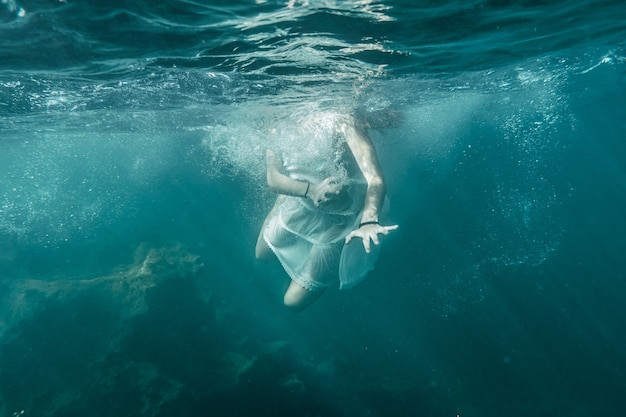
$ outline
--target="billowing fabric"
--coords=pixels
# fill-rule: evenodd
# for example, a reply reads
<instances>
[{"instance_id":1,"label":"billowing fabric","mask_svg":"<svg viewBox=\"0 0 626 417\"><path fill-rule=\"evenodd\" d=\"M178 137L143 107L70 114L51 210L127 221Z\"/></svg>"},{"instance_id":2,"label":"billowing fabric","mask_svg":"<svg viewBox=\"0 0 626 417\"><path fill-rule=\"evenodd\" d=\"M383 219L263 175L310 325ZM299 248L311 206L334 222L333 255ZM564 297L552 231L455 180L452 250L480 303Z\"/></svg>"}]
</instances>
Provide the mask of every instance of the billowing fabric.
<instances>
[{"instance_id":1,"label":"billowing fabric","mask_svg":"<svg viewBox=\"0 0 626 417\"><path fill-rule=\"evenodd\" d=\"M366 276L374 267L379 256L381 244L371 244L369 253L366 252L362 243L359 239L355 239L343 246L340 258L339 269L339 275L340 289L347 289L352 288L362 281Z\"/></svg>"},{"instance_id":2,"label":"billowing fabric","mask_svg":"<svg viewBox=\"0 0 626 417\"><path fill-rule=\"evenodd\" d=\"M379 244L370 244L370 253L366 253L363 243L361 239L353 239L346 245L344 245L341 253L339 267L339 273L340 289L347 289L352 288L362 281L366 277L369 272L373 270L379 256L382 243L384 236L379 235ZM389 211L389 199L385 197L380 218L384 219Z\"/></svg>"},{"instance_id":3,"label":"billowing fabric","mask_svg":"<svg viewBox=\"0 0 626 417\"><path fill-rule=\"evenodd\" d=\"M344 243L345 236L357 227L366 187L364 182L351 181L344 185L342 192L332 202L320 204L320 207L315 207L310 200L299 197L285 197L268 220L264 233L264 238L268 245L272 249L291 278L301 286L312 291L322 289L329 286L338 279L339 260Z\"/></svg>"},{"instance_id":4,"label":"billowing fabric","mask_svg":"<svg viewBox=\"0 0 626 417\"><path fill-rule=\"evenodd\" d=\"M323 289L337 281L340 257L346 235L358 226L367 186L348 147L335 136L325 141L310 141L304 152L300 149L296 152L284 152L282 156L284 173L297 180L318 183L330 177L342 186L340 193L316 207L309 198L282 195L269 217L263 235L264 239L276 255L289 276L301 286L312 291Z\"/></svg>"}]
</instances>

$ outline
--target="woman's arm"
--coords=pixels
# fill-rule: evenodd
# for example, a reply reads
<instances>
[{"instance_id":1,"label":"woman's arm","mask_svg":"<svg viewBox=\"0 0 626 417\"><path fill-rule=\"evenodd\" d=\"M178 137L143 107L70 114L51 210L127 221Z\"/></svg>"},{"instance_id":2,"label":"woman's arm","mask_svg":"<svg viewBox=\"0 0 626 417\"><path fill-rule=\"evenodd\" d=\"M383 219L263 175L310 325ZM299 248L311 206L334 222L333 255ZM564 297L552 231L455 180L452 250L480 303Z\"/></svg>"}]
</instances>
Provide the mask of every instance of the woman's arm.
<instances>
[{"instance_id":1,"label":"woman's arm","mask_svg":"<svg viewBox=\"0 0 626 417\"><path fill-rule=\"evenodd\" d=\"M340 186L333 183L333 180L329 178L318 184L293 179L281 172L282 162L280 158L272 151L268 149L266 152L267 176L267 183L269 188L276 193L292 196L302 197L311 199L316 206L330 198L332 194L338 194L340 190Z\"/></svg>"},{"instance_id":2,"label":"woman's arm","mask_svg":"<svg viewBox=\"0 0 626 417\"><path fill-rule=\"evenodd\" d=\"M266 152L267 178L268 187L273 191L279 194L294 196L307 197L310 190L310 182L297 181L285 175L281 172L282 162L280 158L272 151L268 149Z\"/></svg>"},{"instance_id":3,"label":"woman's arm","mask_svg":"<svg viewBox=\"0 0 626 417\"><path fill-rule=\"evenodd\" d=\"M346 140L367 183L367 188L361 220L362 223L369 222L378 222L384 200L386 193L386 187L382 170L379 163L375 149L368 135L363 131L358 130L354 125L344 125L344 132Z\"/></svg>"},{"instance_id":4,"label":"woman's arm","mask_svg":"<svg viewBox=\"0 0 626 417\"><path fill-rule=\"evenodd\" d=\"M367 183L367 189L361 219L361 226L357 229L351 232L346 238L346 243L349 243L352 238L359 237L363 239L363 244L366 252L370 253L370 239L375 245L379 244L378 234L388 234L389 231L397 229L398 225L388 226L383 226L379 224L379 216L384 202L386 191L386 187L382 170L380 166L376 152L371 140L365 131L359 129L353 124L347 124L342 127L348 145L353 154L360 169Z\"/></svg>"}]
</instances>

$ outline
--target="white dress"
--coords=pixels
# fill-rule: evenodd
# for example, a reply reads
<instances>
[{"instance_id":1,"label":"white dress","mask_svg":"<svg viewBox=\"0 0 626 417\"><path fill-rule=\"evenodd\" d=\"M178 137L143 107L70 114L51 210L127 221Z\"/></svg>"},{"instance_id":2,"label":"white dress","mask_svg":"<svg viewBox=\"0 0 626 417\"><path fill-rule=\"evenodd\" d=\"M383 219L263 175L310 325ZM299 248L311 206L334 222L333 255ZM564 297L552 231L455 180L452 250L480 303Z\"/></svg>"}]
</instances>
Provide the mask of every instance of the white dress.
<instances>
[{"instance_id":1,"label":"white dress","mask_svg":"<svg viewBox=\"0 0 626 417\"><path fill-rule=\"evenodd\" d=\"M277 256L285 270L294 281L303 287L312 291L324 289L338 280L339 262L346 235L356 228L359 223L367 185L350 150L342 137L334 136L325 140L313 140L304 147L293 151L282 151L283 172L293 179L315 183L320 183L326 178L333 177L342 187L340 193L316 207L309 198L286 196L281 196L278 204L269 216L263 236L268 245Z\"/></svg>"}]
</instances>

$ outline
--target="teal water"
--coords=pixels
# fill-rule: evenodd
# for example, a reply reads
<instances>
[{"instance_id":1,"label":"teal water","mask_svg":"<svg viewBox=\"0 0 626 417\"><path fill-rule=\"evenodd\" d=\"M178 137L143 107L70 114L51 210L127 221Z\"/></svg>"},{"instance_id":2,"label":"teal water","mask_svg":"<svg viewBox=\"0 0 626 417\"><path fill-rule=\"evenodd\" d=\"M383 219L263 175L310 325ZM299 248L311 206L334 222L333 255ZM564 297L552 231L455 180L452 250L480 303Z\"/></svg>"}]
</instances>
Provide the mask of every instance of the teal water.
<instances>
[{"instance_id":1,"label":"teal water","mask_svg":"<svg viewBox=\"0 0 626 417\"><path fill-rule=\"evenodd\" d=\"M277 416L621 416L626 366L625 312L622 300L626 285L626 107L626 8L618 1L280 1L77 2L4 0L0 10L0 416ZM257 263L253 253L258 230L275 197L265 187L264 147L300 136L299 126L314 115L355 110L379 120L372 134L388 183L390 219L401 227L384 242L377 266L364 282L349 290L330 289L315 305L298 316L285 311L280 302L288 280L279 265Z\"/></svg>"}]
</instances>

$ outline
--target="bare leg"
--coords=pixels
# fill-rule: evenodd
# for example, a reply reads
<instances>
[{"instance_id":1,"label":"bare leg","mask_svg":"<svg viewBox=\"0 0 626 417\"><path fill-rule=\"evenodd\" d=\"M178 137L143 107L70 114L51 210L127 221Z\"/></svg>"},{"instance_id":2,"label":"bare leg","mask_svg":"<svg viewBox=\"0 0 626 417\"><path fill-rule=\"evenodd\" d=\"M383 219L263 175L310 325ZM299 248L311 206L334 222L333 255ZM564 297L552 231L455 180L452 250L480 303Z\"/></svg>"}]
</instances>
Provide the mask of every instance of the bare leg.
<instances>
[{"instance_id":1,"label":"bare leg","mask_svg":"<svg viewBox=\"0 0 626 417\"><path fill-rule=\"evenodd\" d=\"M324 289L318 289L314 291L309 290L304 287L292 280L284 296L284 304L295 312L299 312L305 309L320 297L324 291ZM319 253L318 252L320 249L313 247L306 263L305 270L307 275L314 280L320 273Z\"/></svg>"},{"instance_id":2,"label":"bare leg","mask_svg":"<svg viewBox=\"0 0 626 417\"><path fill-rule=\"evenodd\" d=\"M299 312L305 309L318 299L324 290L313 291L307 290L292 280L284 296L284 305L294 312ZM264 221L256 243L255 254L257 259L263 261L269 261L276 258L273 252L269 247L264 238L264 231L270 218L272 217L284 198L284 196L279 196L270 212ZM308 266L308 273L315 277L316 271L311 262Z\"/></svg>"},{"instance_id":3,"label":"bare leg","mask_svg":"<svg viewBox=\"0 0 626 417\"><path fill-rule=\"evenodd\" d=\"M255 255L258 260L263 261L271 261L273 253L267 244L263 237L263 231L265 227L267 221L266 219L257 240L255 251Z\"/></svg>"},{"instance_id":4,"label":"bare leg","mask_svg":"<svg viewBox=\"0 0 626 417\"><path fill-rule=\"evenodd\" d=\"M255 251L255 255L258 260L265 261L269 261L273 259L274 254L267 244L263 236L266 227L269 220L273 215L282 200L281 196L279 196L276 201L273 207L270 211L264 221L259 234L257 240Z\"/></svg>"},{"instance_id":5,"label":"bare leg","mask_svg":"<svg viewBox=\"0 0 626 417\"><path fill-rule=\"evenodd\" d=\"M320 297L324 290L311 291L304 288L292 280L284 296L284 305L294 312L299 312L304 310Z\"/></svg>"}]
</instances>

